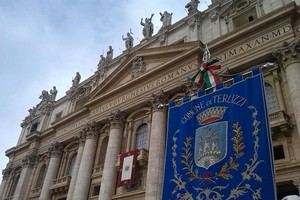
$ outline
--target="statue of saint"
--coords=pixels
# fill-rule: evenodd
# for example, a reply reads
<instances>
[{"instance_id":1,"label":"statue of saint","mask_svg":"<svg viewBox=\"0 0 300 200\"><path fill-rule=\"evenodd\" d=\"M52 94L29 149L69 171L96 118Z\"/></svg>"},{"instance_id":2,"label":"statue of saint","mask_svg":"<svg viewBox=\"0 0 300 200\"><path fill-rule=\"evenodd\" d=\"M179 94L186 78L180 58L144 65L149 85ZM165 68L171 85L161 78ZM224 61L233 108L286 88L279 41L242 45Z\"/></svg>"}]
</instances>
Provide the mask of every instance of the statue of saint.
<instances>
[{"instance_id":1,"label":"statue of saint","mask_svg":"<svg viewBox=\"0 0 300 200\"><path fill-rule=\"evenodd\" d=\"M131 49L133 46L133 40L134 40L130 33L128 31L127 35L128 36L124 38L124 35L122 35L122 39L125 41L125 45L126 49Z\"/></svg>"},{"instance_id":2,"label":"statue of saint","mask_svg":"<svg viewBox=\"0 0 300 200\"><path fill-rule=\"evenodd\" d=\"M145 39L146 37L146 39L152 36L154 28L153 30L153 27L152 18L154 15L153 13L150 18L145 18L145 23L143 22L143 18L141 18L141 22L140 23L143 27L144 25L143 30L143 35Z\"/></svg>"},{"instance_id":3,"label":"statue of saint","mask_svg":"<svg viewBox=\"0 0 300 200\"><path fill-rule=\"evenodd\" d=\"M160 21L162 21L162 25L161 29L162 29L171 25L172 18L172 14L174 13L169 13L166 11L164 11L163 15L160 11L161 19L160 17Z\"/></svg>"},{"instance_id":4,"label":"statue of saint","mask_svg":"<svg viewBox=\"0 0 300 200\"><path fill-rule=\"evenodd\" d=\"M102 68L106 63L106 60L104 56L102 55L100 55L100 59L99 62L97 66L98 66L98 70Z\"/></svg>"},{"instance_id":5,"label":"statue of saint","mask_svg":"<svg viewBox=\"0 0 300 200\"><path fill-rule=\"evenodd\" d=\"M55 101L56 97L58 90L57 92L56 86L53 86L53 89L50 90L50 101L53 102Z\"/></svg>"},{"instance_id":6,"label":"statue of saint","mask_svg":"<svg viewBox=\"0 0 300 200\"><path fill-rule=\"evenodd\" d=\"M113 55L113 50L112 46L109 46L109 50L107 51L106 62L108 63L112 61Z\"/></svg>"},{"instance_id":7,"label":"statue of saint","mask_svg":"<svg viewBox=\"0 0 300 200\"><path fill-rule=\"evenodd\" d=\"M191 2L187 3L185 7L186 8L187 8L189 13L190 13L197 10L198 6L198 4L201 2L198 0L191 0Z\"/></svg>"},{"instance_id":8,"label":"statue of saint","mask_svg":"<svg viewBox=\"0 0 300 200\"><path fill-rule=\"evenodd\" d=\"M81 78L81 74L80 76L79 72L76 72L76 76L75 77L72 81L72 87L74 87L78 86Z\"/></svg>"}]
</instances>

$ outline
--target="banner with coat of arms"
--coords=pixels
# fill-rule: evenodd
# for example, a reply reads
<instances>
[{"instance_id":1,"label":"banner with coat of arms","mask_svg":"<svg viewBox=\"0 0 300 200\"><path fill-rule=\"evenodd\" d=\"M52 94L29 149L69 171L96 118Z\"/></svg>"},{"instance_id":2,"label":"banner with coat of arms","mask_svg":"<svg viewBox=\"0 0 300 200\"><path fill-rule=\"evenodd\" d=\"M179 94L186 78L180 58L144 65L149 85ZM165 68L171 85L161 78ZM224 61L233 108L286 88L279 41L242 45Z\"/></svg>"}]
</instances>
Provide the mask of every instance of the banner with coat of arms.
<instances>
[{"instance_id":1,"label":"banner with coat of arms","mask_svg":"<svg viewBox=\"0 0 300 200\"><path fill-rule=\"evenodd\" d=\"M191 100L186 97L181 105L177 105L173 102L170 103L168 126L168 131L165 168L162 199L167 200L181 199L184 200L232 200L236 199L249 200L268 199L272 200L276 198L271 138L268 122L268 117L266 109L263 84L261 75L259 69L252 71L252 77L244 80L241 76L234 79L234 84L229 87L223 87L222 84L217 85L217 89L214 93L206 94L199 92L198 98Z\"/></svg>"}]
</instances>

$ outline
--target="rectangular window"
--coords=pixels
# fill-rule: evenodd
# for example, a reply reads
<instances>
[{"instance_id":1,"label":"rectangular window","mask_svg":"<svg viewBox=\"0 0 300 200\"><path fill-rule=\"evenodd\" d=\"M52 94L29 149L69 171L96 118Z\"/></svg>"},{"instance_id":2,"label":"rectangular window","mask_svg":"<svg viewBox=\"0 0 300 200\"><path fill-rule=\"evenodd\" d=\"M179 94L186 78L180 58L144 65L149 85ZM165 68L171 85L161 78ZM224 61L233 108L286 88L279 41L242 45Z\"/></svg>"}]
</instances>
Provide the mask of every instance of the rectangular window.
<instances>
[{"instance_id":1,"label":"rectangular window","mask_svg":"<svg viewBox=\"0 0 300 200\"><path fill-rule=\"evenodd\" d=\"M274 160L278 160L286 158L285 157L283 145L277 145L279 146L275 146L273 147L274 155Z\"/></svg>"},{"instance_id":2,"label":"rectangular window","mask_svg":"<svg viewBox=\"0 0 300 200\"><path fill-rule=\"evenodd\" d=\"M255 20L256 18L257 20L257 15L256 8L254 7L248 10L243 12L237 16L233 18L233 22L234 28L238 28L250 22Z\"/></svg>"}]
</instances>

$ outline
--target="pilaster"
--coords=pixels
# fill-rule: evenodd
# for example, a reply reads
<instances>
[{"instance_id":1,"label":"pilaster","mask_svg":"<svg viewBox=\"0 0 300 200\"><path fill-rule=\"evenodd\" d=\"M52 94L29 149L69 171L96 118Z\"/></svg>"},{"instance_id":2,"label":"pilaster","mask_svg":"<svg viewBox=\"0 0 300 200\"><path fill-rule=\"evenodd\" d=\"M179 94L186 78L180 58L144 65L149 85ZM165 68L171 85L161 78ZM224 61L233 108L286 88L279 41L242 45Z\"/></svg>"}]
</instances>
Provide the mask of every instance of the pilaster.
<instances>
[{"instance_id":1,"label":"pilaster","mask_svg":"<svg viewBox=\"0 0 300 200\"><path fill-rule=\"evenodd\" d=\"M148 102L152 108L152 117L151 130L149 150L148 168L147 172L146 189L146 193L145 200L157 200L161 199L162 191L163 172L165 152L166 126L167 128L166 119L166 113L163 109L164 105L168 100L168 94L161 91L157 94L152 94Z\"/></svg>"}]
</instances>

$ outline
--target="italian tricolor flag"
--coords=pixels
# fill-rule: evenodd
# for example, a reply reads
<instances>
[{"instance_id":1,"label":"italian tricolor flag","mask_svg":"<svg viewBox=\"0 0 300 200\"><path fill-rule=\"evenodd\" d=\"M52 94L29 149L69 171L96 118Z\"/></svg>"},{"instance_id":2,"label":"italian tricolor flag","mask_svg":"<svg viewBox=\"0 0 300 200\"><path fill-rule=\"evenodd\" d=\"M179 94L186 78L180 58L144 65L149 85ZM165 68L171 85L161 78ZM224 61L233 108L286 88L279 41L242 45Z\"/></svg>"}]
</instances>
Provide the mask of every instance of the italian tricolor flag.
<instances>
[{"instance_id":1,"label":"italian tricolor flag","mask_svg":"<svg viewBox=\"0 0 300 200\"><path fill-rule=\"evenodd\" d=\"M221 82L220 81L214 73L213 70L220 69L221 67L220 61L216 59L213 60L207 63L203 63L200 68L196 75L192 78L192 81L201 85L202 85L205 83L206 88L209 88L214 86Z\"/></svg>"}]
</instances>

